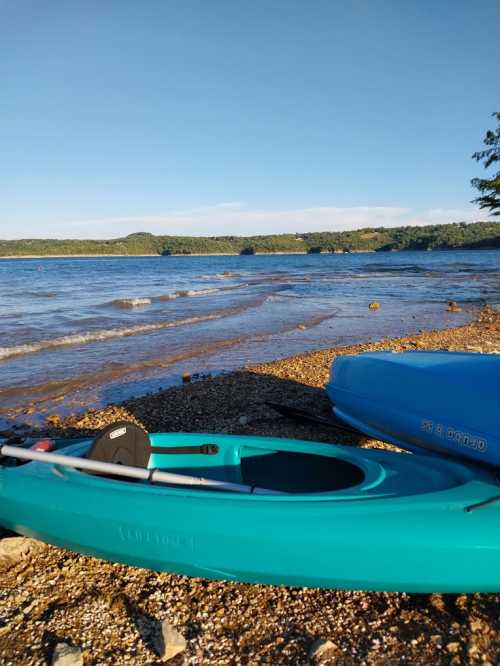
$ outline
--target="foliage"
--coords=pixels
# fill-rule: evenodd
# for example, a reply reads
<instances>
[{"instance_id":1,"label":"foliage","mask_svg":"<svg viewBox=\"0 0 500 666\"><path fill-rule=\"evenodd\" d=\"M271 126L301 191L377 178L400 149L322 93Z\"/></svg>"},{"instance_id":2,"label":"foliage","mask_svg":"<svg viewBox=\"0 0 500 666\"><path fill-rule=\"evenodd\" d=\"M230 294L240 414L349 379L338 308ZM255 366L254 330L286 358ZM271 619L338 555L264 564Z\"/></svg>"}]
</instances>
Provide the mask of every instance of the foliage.
<instances>
[{"instance_id":1,"label":"foliage","mask_svg":"<svg viewBox=\"0 0 500 666\"><path fill-rule=\"evenodd\" d=\"M492 215L500 215L500 171L497 171L492 178L476 178L472 179L471 184L482 194L472 202L479 204L479 208L485 208L490 209ZM500 161L500 112L493 113L493 115L499 123L495 131L487 130L483 143L489 148L476 152L471 156L478 162L484 162L484 169L489 167L494 163Z\"/></svg>"},{"instance_id":2,"label":"foliage","mask_svg":"<svg viewBox=\"0 0 500 666\"><path fill-rule=\"evenodd\" d=\"M165 255L228 254L283 253L309 253L330 252L451 249L456 248L483 248L500 247L500 222L461 223L420 227L412 226L393 228L367 228L353 231L271 235L266 236L240 237L233 236L211 237L157 236L143 232L116 239L104 240L52 240L46 239L0 240L0 256L43 256L56 255L71 256L86 255Z\"/></svg>"}]
</instances>

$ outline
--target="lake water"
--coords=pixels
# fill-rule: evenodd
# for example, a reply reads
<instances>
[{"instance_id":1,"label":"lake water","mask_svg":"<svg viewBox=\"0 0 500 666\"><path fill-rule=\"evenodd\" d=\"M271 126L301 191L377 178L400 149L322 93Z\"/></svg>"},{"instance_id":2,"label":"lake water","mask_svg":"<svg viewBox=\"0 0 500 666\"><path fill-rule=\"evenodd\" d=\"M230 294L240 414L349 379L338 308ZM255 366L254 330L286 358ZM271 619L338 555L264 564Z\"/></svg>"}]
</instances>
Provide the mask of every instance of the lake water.
<instances>
[{"instance_id":1,"label":"lake water","mask_svg":"<svg viewBox=\"0 0 500 666\"><path fill-rule=\"evenodd\" d=\"M67 414L180 382L182 373L212 373L321 348L460 324L469 319L479 303L500 303L500 251L449 251L316 255L203 257L121 257L0 260L0 418L5 422L35 422L50 413ZM446 313L446 300L461 301L462 314ZM371 300L382 303L378 312L367 309Z\"/></svg>"}]
</instances>

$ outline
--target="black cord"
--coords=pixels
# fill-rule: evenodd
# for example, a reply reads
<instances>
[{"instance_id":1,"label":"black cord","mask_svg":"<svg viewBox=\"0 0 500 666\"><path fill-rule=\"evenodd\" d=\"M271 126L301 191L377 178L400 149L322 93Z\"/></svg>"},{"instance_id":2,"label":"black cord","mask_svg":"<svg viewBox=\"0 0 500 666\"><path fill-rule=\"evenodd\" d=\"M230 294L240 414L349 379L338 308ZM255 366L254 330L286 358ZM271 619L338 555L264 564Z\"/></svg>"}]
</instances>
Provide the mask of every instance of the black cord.
<instances>
[{"instance_id":1,"label":"black cord","mask_svg":"<svg viewBox=\"0 0 500 666\"><path fill-rule=\"evenodd\" d=\"M492 497L477 503L468 506L463 509L467 512L471 512L472 511L483 507L494 503L498 501L500 501L500 495L495 495L497 496L492 496Z\"/></svg>"}]
</instances>

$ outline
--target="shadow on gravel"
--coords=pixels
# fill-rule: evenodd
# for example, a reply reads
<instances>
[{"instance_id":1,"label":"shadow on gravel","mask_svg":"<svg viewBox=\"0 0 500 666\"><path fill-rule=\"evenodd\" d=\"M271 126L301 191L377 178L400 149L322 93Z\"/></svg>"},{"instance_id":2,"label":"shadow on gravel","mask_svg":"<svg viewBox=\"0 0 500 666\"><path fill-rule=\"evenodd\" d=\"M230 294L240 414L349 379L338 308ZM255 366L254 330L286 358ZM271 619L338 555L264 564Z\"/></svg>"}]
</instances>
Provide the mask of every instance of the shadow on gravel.
<instances>
[{"instance_id":1,"label":"shadow on gravel","mask_svg":"<svg viewBox=\"0 0 500 666\"><path fill-rule=\"evenodd\" d=\"M303 384L294 380L242 370L224 375L167 389L163 391L123 402L123 408L150 432L169 431L218 432L294 438L345 443L358 444L362 438L350 435L334 427L299 423L281 416L265 403L270 402L289 405L310 411L319 416L328 416L332 407L323 388Z\"/></svg>"}]
</instances>

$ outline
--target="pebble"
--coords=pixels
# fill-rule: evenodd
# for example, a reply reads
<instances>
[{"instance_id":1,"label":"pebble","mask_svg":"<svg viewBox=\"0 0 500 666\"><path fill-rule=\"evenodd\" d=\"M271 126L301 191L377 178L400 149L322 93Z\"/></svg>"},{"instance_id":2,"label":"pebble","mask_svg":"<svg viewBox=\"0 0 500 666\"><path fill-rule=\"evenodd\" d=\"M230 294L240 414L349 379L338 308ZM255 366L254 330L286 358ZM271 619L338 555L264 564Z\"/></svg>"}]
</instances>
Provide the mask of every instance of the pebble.
<instances>
[{"instance_id":1,"label":"pebble","mask_svg":"<svg viewBox=\"0 0 500 666\"><path fill-rule=\"evenodd\" d=\"M335 652L339 652L341 651L337 645L331 641L322 639L317 639L312 645L309 651L309 657L314 660L318 660L327 655L327 653Z\"/></svg>"},{"instance_id":2,"label":"pebble","mask_svg":"<svg viewBox=\"0 0 500 666\"><path fill-rule=\"evenodd\" d=\"M452 654L456 654L459 652L460 648L460 643L458 642L448 642L446 646L447 651L451 653Z\"/></svg>"},{"instance_id":3,"label":"pebble","mask_svg":"<svg viewBox=\"0 0 500 666\"><path fill-rule=\"evenodd\" d=\"M187 645L185 638L174 626L166 621L163 621L161 627L161 634L162 638L161 645L159 649L159 655L164 661L168 661L185 650Z\"/></svg>"},{"instance_id":4,"label":"pebble","mask_svg":"<svg viewBox=\"0 0 500 666\"><path fill-rule=\"evenodd\" d=\"M58 643L55 648L52 658L52 666L83 666L84 662L82 653L80 648L71 646L66 643Z\"/></svg>"},{"instance_id":5,"label":"pebble","mask_svg":"<svg viewBox=\"0 0 500 666\"><path fill-rule=\"evenodd\" d=\"M0 541L0 571L4 571L10 568L22 560L30 557L46 548L45 544L34 539L20 536L2 538Z\"/></svg>"}]
</instances>

